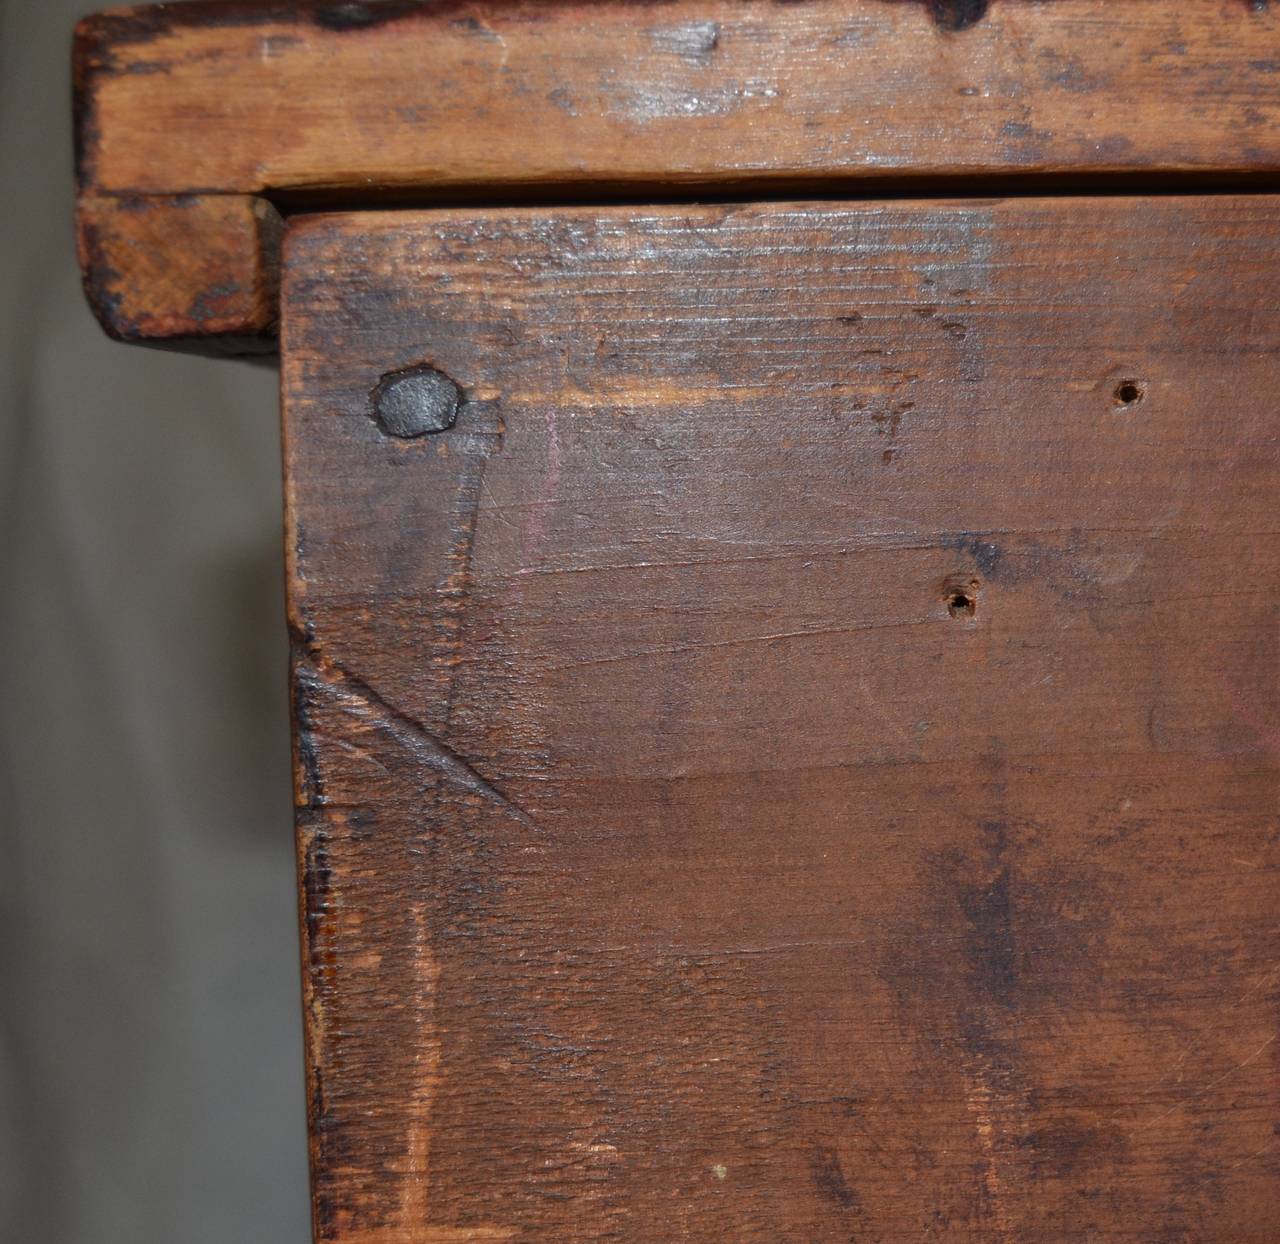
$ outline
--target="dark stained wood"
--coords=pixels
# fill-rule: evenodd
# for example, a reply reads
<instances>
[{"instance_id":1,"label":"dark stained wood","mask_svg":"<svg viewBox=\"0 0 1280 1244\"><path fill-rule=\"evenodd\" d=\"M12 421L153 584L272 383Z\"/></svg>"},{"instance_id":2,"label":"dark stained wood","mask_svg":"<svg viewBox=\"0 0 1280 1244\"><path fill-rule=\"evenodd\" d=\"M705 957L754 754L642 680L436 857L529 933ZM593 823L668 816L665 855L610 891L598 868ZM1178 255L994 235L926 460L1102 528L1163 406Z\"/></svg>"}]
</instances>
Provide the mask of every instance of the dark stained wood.
<instances>
[{"instance_id":1,"label":"dark stained wood","mask_svg":"<svg viewBox=\"0 0 1280 1244\"><path fill-rule=\"evenodd\" d=\"M759 1242L1270 1242L1280 1215L1280 931L1277 927L1280 551L1277 541L1280 205L1248 196L332 214L293 222L286 239L283 368L315 1202L318 1239L336 1244ZM454 381L463 399L452 429L405 439L377 422L374 395L428 367ZM428 378L422 424L448 422L439 381Z\"/></svg>"},{"instance_id":2,"label":"dark stained wood","mask_svg":"<svg viewBox=\"0 0 1280 1244\"><path fill-rule=\"evenodd\" d=\"M350 205L390 199L628 196L639 202L674 193L785 191L941 179L1190 174L1264 177L1280 171L1280 7L1248 0L1051 0L655 0L651 3L551 0L217 2L122 9L87 19L76 34L77 136L82 193L88 196L248 195L296 205L326 198ZM120 277L147 302L144 283L156 261ZM150 248L179 263L159 231ZM254 269L259 257L246 253L232 267Z\"/></svg>"},{"instance_id":3,"label":"dark stained wood","mask_svg":"<svg viewBox=\"0 0 1280 1244\"><path fill-rule=\"evenodd\" d=\"M193 345L220 353L269 353L275 351L278 307L279 247L283 221L269 202L249 196L214 195L177 197L81 197L77 215L79 253L87 297L105 330L118 340L181 348Z\"/></svg>"}]
</instances>

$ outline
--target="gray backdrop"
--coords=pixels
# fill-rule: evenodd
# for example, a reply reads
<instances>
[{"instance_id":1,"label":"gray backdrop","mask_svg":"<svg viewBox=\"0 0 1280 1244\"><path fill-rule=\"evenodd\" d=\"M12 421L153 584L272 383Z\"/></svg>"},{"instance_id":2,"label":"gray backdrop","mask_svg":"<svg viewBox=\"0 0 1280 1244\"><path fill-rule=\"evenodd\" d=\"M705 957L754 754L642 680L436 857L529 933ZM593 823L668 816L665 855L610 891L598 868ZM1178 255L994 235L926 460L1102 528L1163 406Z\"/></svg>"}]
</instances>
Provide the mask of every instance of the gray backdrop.
<instances>
[{"instance_id":1,"label":"gray backdrop","mask_svg":"<svg viewBox=\"0 0 1280 1244\"><path fill-rule=\"evenodd\" d=\"M68 41L74 18L96 6L76 0L0 0L0 156L3 162L3 366L0 370L0 559L0 1240L37 1244L300 1244L308 1238L304 1114L289 787L275 377L271 368L201 360L110 344L82 303L73 253Z\"/></svg>"}]
</instances>

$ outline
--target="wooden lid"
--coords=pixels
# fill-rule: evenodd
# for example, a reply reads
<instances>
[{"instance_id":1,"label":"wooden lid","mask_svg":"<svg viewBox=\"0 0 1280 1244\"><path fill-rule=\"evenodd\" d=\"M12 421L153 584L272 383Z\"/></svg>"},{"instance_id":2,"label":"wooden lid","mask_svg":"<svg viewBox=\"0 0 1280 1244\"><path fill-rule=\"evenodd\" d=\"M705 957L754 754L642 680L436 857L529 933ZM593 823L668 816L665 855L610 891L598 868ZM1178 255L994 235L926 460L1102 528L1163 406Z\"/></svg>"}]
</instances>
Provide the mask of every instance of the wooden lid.
<instances>
[{"instance_id":1,"label":"wooden lid","mask_svg":"<svg viewBox=\"0 0 1280 1244\"><path fill-rule=\"evenodd\" d=\"M1267 0L1125 0L1055 0L1051 5L1012 0L663 0L650 3L586 3L569 0L328 0L318 3L202 3L112 11L81 22L75 41L82 253L97 313L113 336L156 343L272 348L275 232L273 209L469 201L630 199L785 194L983 193L1106 185L1203 186L1205 179L1257 182L1280 171L1280 18ZM201 220L209 229L208 254L195 256L188 235Z\"/></svg>"}]
</instances>

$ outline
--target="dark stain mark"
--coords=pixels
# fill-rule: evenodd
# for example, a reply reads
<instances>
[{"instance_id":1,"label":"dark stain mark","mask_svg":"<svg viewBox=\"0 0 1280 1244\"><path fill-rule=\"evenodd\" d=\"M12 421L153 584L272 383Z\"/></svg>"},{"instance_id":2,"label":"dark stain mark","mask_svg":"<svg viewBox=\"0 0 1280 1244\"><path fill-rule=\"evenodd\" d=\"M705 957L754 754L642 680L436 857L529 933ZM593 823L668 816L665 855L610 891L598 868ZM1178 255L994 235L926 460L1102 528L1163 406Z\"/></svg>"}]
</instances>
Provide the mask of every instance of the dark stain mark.
<instances>
[{"instance_id":1,"label":"dark stain mark","mask_svg":"<svg viewBox=\"0 0 1280 1244\"><path fill-rule=\"evenodd\" d=\"M1270 0L1245 0L1246 8L1253 13L1264 13L1268 11L1270 6Z\"/></svg>"},{"instance_id":2,"label":"dark stain mark","mask_svg":"<svg viewBox=\"0 0 1280 1244\"><path fill-rule=\"evenodd\" d=\"M563 85L553 88L548 94L548 99L554 106L569 115L575 117L579 116L572 90Z\"/></svg>"},{"instance_id":3,"label":"dark stain mark","mask_svg":"<svg viewBox=\"0 0 1280 1244\"><path fill-rule=\"evenodd\" d=\"M1001 136L1012 139L1027 140L1050 141L1053 136L1047 131L1037 129L1028 123L1019 121L1007 121L1001 126L1000 131Z\"/></svg>"},{"instance_id":4,"label":"dark stain mark","mask_svg":"<svg viewBox=\"0 0 1280 1244\"><path fill-rule=\"evenodd\" d=\"M1015 904L1014 872L1019 853L1014 834L1000 810L1006 799L1003 775L996 760L982 800L995 815L973 827L969 843L929 853L923 862L920 910L911 920L915 938L927 930L919 948L906 941L885 969L886 982L899 993L904 1020L933 1050L929 1065L944 1084L957 1074L966 1094L978 1093L986 1097L995 1130L996 1159L1006 1167L1027 1115L1029 1085L1023 1071L1018 1026L1010 1021L1032 998L1036 987L1020 969L1026 947L1021 944L1018 915L1027 911ZM951 949L940 955L935 948L942 929L955 936Z\"/></svg>"},{"instance_id":5,"label":"dark stain mark","mask_svg":"<svg viewBox=\"0 0 1280 1244\"><path fill-rule=\"evenodd\" d=\"M820 1143L815 1145L810 1160L812 1175L815 1186L824 1196L846 1210L861 1213L861 1200L854 1188L849 1185L845 1176L836 1149Z\"/></svg>"},{"instance_id":6,"label":"dark stain mark","mask_svg":"<svg viewBox=\"0 0 1280 1244\"><path fill-rule=\"evenodd\" d=\"M173 195L155 197L144 195L129 197L121 200L122 204L130 210L145 212L154 210L158 207L188 209L196 206L201 200L201 196L193 192L184 192Z\"/></svg>"},{"instance_id":7,"label":"dark stain mark","mask_svg":"<svg viewBox=\"0 0 1280 1244\"><path fill-rule=\"evenodd\" d=\"M1078 93L1089 93L1099 89L1098 79L1087 74L1079 62L1073 60L1063 63L1061 68L1049 74L1048 81L1068 91Z\"/></svg>"},{"instance_id":8,"label":"dark stain mark","mask_svg":"<svg viewBox=\"0 0 1280 1244\"><path fill-rule=\"evenodd\" d=\"M196 295L189 308L189 314L196 324L204 327L209 321L221 318L228 314L227 303L243 294L243 288L238 282L226 282L209 286Z\"/></svg>"},{"instance_id":9,"label":"dark stain mark","mask_svg":"<svg viewBox=\"0 0 1280 1244\"><path fill-rule=\"evenodd\" d=\"M118 290L122 275L107 260L100 229L90 222L81 222L81 257L82 281L87 301L101 327L111 339L128 342L141 336L138 327L123 314L123 300Z\"/></svg>"},{"instance_id":10,"label":"dark stain mark","mask_svg":"<svg viewBox=\"0 0 1280 1244\"><path fill-rule=\"evenodd\" d=\"M384 375L371 393L371 415L388 435L409 439L450 429L456 421L461 395L457 385L444 373L426 364L395 371Z\"/></svg>"},{"instance_id":11,"label":"dark stain mark","mask_svg":"<svg viewBox=\"0 0 1280 1244\"><path fill-rule=\"evenodd\" d=\"M968 934L964 943L973 975L985 998L1005 1008L1014 1006L1018 981L1016 945L1011 902L1008 825L1002 821L987 821L981 826L985 849L985 859L975 875L957 875L954 884L956 898L968 926Z\"/></svg>"},{"instance_id":12,"label":"dark stain mark","mask_svg":"<svg viewBox=\"0 0 1280 1244\"><path fill-rule=\"evenodd\" d=\"M1002 550L996 543L984 538L979 534L965 532L953 535L945 539L944 544L971 557L984 578L993 578L997 575L1002 559Z\"/></svg>"},{"instance_id":13,"label":"dark stain mark","mask_svg":"<svg viewBox=\"0 0 1280 1244\"><path fill-rule=\"evenodd\" d=\"M1122 1130L1113 1126L1100 1125L1084 1119L1066 1117L1055 1119L1051 1118L1025 1135L1017 1138L1017 1144L1029 1155L1032 1171L1040 1177L1059 1178L1105 1164L1107 1169L1116 1169L1118 1164L1126 1159L1129 1144Z\"/></svg>"},{"instance_id":14,"label":"dark stain mark","mask_svg":"<svg viewBox=\"0 0 1280 1244\"><path fill-rule=\"evenodd\" d=\"M1101 82L1088 71L1082 62L1053 48L1046 47L1038 50L1036 56L1043 68L1045 82L1069 91L1086 93L1100 88ZM1179 54L1168 48L1170 54Z\"/></svg>"},{"instance_id":15,"label":"dark stain mark","mask_svg":"<svg viewBox=\"0 0 1280 1244\"><path fill-rule=\"evenodd\" d=\"M91 36L83 22L76 32L73 54L72 131L74 175L77 189L83 191L94 181L96 169L96 150L101 137L95 106L95 93L91 84L95 69Z\"/></svg>"},{"instance_id":16,"label":"dark stain mark","mask_svg":"<svg viewBox=\"0 0 1280 1244\"><path fill-rule=\"evenodd\" d=\"M863 319L863 315L857 311L835 317L837 322L848 325L855 325L861 323Z\"/></svg>"},{"instance_id":17,"label":"dark stain mark","mask_svg":"<svg viewBox=\"0 0 1280 1244\"><path fill-rule=\"evenodd\" d=\"M944 31L961 31L971 27L983 19L989 7L989 0L928 0L928 8L937 26Z\"/></svg>"},{"instance_id":18,"label":"dark stain mark","mask_svg":"<svg viewBox=\"0 0 1280 1244\"><path fill-rule=\"evenodd\" d=\"M172 13L163 5L152 5L132 9L91 15L82 20L76 28L77 57L110 67L110 49L115 45L148 42L169 32L175 25Z\"/></svg>"},{"instance_id":19,"label":"dark stain mark","mask_svg":"<svg viewBox=\"0 0 1280 1244\"><path fill-rule=\"evenodd\" d=\"M969 532L939 533L938 544L963 556L967 563L954 566L943 587L963 583L971 577L1010 587L1030 587L1050 593L1069 608L1087 610L1093 624L1103 630L1115 624L1107 583L1109 571L1115 567L1115 552L1105 541L1090 537L1077 529L1063 530L1051 542L1001 532L999 544L991 534ZM1110 381L1105 392L1110 403ZM1121 417L1124 408L1117 408L1117 417Z\"/></svg>"},{"instance_id":20,"label":"dark stain mark","mask_svg":"<svg viewBox=\"0 0 1280 1244\"><path fill-rule=\"evenodd\" d=\"M1107 875L1063 845L1063 859L1044 858L1055 832L1048 827L1009 815L1008 765L1003 742L994 738L980 763L985 777L963 797L976 813L971 820L962 803L947 845L921 855L917 899L894 934L878 973L897 999L902 1027L921 1041L921 1091L956 1094L981 1102L990 1128L988 1163L1008 1188L1027 1186L1034 1175L1052 1179L1087 1169L1113 1169L1106 1159L1120 1153L1124 1141L1103 1125L1096 1131L1066 1112L1062 1089L1043 1097L1027 1067L1024 1029L1087 1008L1106 984L1097 971L1098 947L1114 917L1117 894Z\"/></svg>"},{"instance_id":21,"label":"dark stain mark","mask_svg":"<svg viewBox=\"0 0 1280 1244\"><path fill-rule=\"evenodd\" d=\"M892 969L917 998L934 998L945 992L963 1000L961 1015L938 1015L933 1020L944 1032L957 1019L975 1031L1007 1034L1006 1014L1021 1009L1084 1003L1100 985L1095 970L1097 949L1114 917L1115 890L1105 872L1075 859L1029 862L1043 841L1044 827L1015 821L1004 814L1005 793L1002 773L995 767L982 799L989 814L966 834L967 842L926 855L918 927L957 932L955 952L932 964L924 952L909 954Z\"/></svg>"},{"instance_id":22,"label":"dark stain mark","mask_svg":"<svg viewBox=\"0 0 1280 1244\"><path fill-rule=\"evenodd\" d=\"M143 42L191 27L230 28L261 25L309 23L336 31L357 31L415 16L441 17L456 13L462 23L474 19L474 0L190 0L182 4L161 3L93 15L80 25L113 42ZM990 7L990 0L911 0L922 4L941 30L962 32L984 19ZM656 10L670 7L672 0L625 0L631 8ZM1245 0L1246 6L1260 13L1268 8L1267 0ZM775 0L780 4L805 4L808 0Z\"/></svg>"},{"instance_id":23,"label":"dark stain mark","mask_svg":"<svg viewBox=\"0 0 1280 1244\"><path fill-rule=\"evenodd\" d=\"M1271 74L1280 73L1280 60L1276 59L1260 59L1249 62L1249 67L1253 70L1260 73Z\"/></svg>"},{"instance_id":24,"label":"dark stain mark","mask_svg":"<svg viewBox=\"0 0 1280 1244\"><path fill-rule=\"evenodd\" d=\"M78 59L83 57L95 63L93 67L110 69L114 46L145 43L192 28L225 29L271 25L299 25L307 23L338 32L362 30L418 15L443 16L450 12L468 13L475 6L468 0L279 0L196 0L181 4L155 4L89 16L77 26Z\"/></svg>"},{"instance_id":25,"label":"dark stain mark","mask_svg":"<svg viewBox=\"0 0 1280 1244\"><path fill-rule=\"evenodd\" d=\"M338 31L369 28L421 12L423 8L421 0L343 0L343 2L321 4L313 12L314 23L323 28Z\"/></svg>"}]
</instances>

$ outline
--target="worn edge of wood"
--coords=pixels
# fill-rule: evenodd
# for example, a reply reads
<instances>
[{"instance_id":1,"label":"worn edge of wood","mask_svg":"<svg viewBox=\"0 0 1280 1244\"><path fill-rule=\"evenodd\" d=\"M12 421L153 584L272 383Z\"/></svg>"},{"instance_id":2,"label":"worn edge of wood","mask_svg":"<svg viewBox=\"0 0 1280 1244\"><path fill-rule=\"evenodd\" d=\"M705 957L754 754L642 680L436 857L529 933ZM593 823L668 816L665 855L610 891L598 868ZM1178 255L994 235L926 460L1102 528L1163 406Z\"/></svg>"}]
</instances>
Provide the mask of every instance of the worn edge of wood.
<instances>
[{"instance_id":1,"label":"worn edge of wood","mask_svg":"<svg viewBox=\"0 0 1280 1244\"><path fill-rule=\"evenodd\" d=\"M270 354L275 350L279 300L280 254L283 220L272 204L255 196L154 196L126 197L82 195L77 204L77 247L87 301L106 334L117 341L220 355Z\"/></svg>"},{"instance_id":2,"label":"worn edge of wood","mask_svg":"<svg viewBox=\"0 0 1280 1244\"><path fill-rule=\"evenodd\" d=\"M108 334L120 340L217 353L271 352L278 281L278 225L241 233L238 254L221 224L206 243L160 221L148 241L132 226L137 264L117 245L110 264L102 258L108 199L176 210L226 197L265 205L362 207L466 198L502 203L535 195L656 199L679 193L822 195L895 191L913 184L998 194L1002 179L1108 177L1271 176L1280 171L1280 142L1266 138L1273 126L1230 126L1184 138L1174 122L1203 115L1206 94L1224 108L1227 89L1266 102L1280 64L1260 55L1278 18L1267 0L1198 0L1167 20L1196 34L1183 62L1157 77L1152 117L1168 107L1168 129L1131 117L1113 67L1088 88L1089 111L1077 111L1086 69L1033 67L1058 44L1120 40L1137 63L1160 46L1154 4L1121 17L1103 0L1075 0L1061 9L1013 0L858 0L856 6L750 0L735 9L718 0L634 0L586 15L579 0L199 0L110 10L83 19L74 32L75 134L81 256L91 303ZM612 67L596 82L585 71L606 36L621 41L617 63L640 82L652 73L655 90L691 93L688 114L609 118ZM811 69L823 89L819 106L800 45L856 19L881 48L866 82L837 69L851 53L827 49ZM385 75L379 97L404 101L387 125L398 143L379 143L359 121L359 85L373 59ZM776 51L778 80L747 92L726 115L694 104L744 85L736 79L769 64ZM309 97L345 117L278 124L270 102ZM860 126L879 86L905 78L883 124ZM1003 76L1005 95L987 106L975 81ZM188 269L157 280L148 247ZM549 141L510 143L513 120ZM767 51L747 50L739 12ZM442 78L459 100L437 106ZM893 136L905 118L912 142L904 148ZM1087 11L1096 30L1081 36L1076 20ZM299 138L309 155L290 155Z\"/></svg>"}]
</instances>

